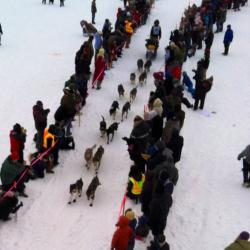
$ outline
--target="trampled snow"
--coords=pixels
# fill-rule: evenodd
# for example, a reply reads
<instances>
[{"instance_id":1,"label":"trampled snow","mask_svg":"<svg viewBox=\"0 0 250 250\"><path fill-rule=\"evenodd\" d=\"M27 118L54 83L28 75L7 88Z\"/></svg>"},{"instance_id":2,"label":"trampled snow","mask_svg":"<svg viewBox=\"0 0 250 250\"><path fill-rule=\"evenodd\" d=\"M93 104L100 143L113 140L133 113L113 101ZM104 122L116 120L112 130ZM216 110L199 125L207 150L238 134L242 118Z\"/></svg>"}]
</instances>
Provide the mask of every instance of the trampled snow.
<instances>
[{"instance_id":1,"label":"trampled snow","mask_svg":"<svg viewBox=\"0 0 250 250\"><path fill-rule=\"evenodd\" d=\"M143 115L143 107L147 101L150 90L154 90L152 72L163 69L164 61L164 47L168 44L170 31L178 25L185 7L189 4L189 0L157 0L147 23L133 35L130 49L124 49L123 57L114 63L114 68L107 73L100 91L90 89L79 127L78 121L74 121L73 132L76 143L75 151L60 152L59 160L60 164L55 170L55 175L47 175L45 179L28 182L26 191L30 198L23 199L24 207L20 209L17 221L13 220L0 224L0 249L7 250L70 250L82 249L95 250L110 249L110 245L127 181L127 175L131 164L125 142L120 139L130 134L134 115ZM214 75L214 86L207 96L204 111L194 112L185 108L186 118L182 132L185 140L181 162L177 164L180 176L178 184L174 191L174 203L169 214L166 231L167 240L173 250L216 250L222 249L237 237L240 231L250 229L249 214L249 189L242 188L241 162L237 162L237 154L249 143L250 125L249 97L250 93L250 57L249 53L250 35L248 28L250 21L249 6L242 8L240 12L228 11L226 24L231 24L234 31L234 39L227 57L223 57L223 33L216 34L212 48L210 65L207 75ZM4 33L0 50L0 113L1 117L0 128L0 158L2 163L9 153L9 132L14 124L18 122L27 129L28 134L25 151L25 157L35 149L32 139L35 131L31 108L39 98L46 108L50 108L49 123L54 121L53 115L59 104L64 83L74 72L74 55L84 41L79 20L91 18L90 0L67 0L64 8L59 8L59 1L55 1L54 6L44 5L38 0L0 0L0 20ZM102 114L111 123L108 111L112 102L119 99L121 107L125 102L132 87L129 82L129 74L136 71L136 59L145 57L145 41L155 18L160 20L163 34L157 58L153 63L151 73L146 86L138 88L138 94L127 119L121 123L112 143L108 146L99 134L99 124ZM90 207L85 195L75 204L67 205L69 185L82 176L85 190L94 175L94 171L85 169L83 156L84 150L95 143L104 145L105 152L99 173L99 178L102 184L97 190L94 206ZM96 28L101 29L106 17L114 24L117 8L123 6L123 1L115 0L97 0ZM199 52L184 65L184 69L192 76L192 70L203 54L203 50ZM126 90L126 98L118 99L117 86L122 82ZM141 208L127 200L126 207L133 207L139 216ZM136 242L135 250L146 249L146 243ZM186 94L191 102L191 97Z\"/></svg>"}]
</instances>

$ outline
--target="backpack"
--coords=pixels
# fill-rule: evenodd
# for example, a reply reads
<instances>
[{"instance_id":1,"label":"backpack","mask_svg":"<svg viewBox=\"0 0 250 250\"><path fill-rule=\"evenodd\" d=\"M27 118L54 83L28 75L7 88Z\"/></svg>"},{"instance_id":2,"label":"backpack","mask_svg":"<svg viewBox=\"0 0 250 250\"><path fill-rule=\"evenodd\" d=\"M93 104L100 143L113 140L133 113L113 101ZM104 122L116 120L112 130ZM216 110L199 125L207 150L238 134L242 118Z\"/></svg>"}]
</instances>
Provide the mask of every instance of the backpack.
<instances>
[{"instance_id":1,"label":"backpack","mask_svg":"<svg viewBox=\"0 0 250 250\"><path fill-rule=\"evenodd\" d=\"M202 85L206 92L209 92L211 90L213 82L207 79L205 80L204 80Z\"/></svg>"}]
</instances>

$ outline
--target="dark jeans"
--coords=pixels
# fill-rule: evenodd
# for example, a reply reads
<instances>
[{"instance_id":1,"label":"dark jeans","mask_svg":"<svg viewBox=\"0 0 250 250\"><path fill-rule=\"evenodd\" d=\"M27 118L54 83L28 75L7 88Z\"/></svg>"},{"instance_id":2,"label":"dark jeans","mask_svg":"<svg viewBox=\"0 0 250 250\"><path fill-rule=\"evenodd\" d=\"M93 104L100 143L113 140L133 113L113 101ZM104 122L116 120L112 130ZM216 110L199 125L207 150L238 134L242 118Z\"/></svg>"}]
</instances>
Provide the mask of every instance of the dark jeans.
<instances>
[{"instance_id":1,"label":"dark jeans","mask_svg":"<svg viewBox=\"0 0 250 250\"><path fill-rule=\"evenodd\" d=\"M244 158L243 160L243 170L242 168L243 174L243 181L246 182L250 182L250 175L249 177L250 169L250 165Z\"/></svg>"},{"instance_id":2,"label":"dark jeans","mask_svg":"<svg viewBox=\"0 0 250 250\"><path fill-rule=\"evenodd\" d=\"M224 47L225 49L224 54L227 55L229 50L230 43L224 43Z\"/></svg>"},{"instance_id":3,"label":"dark jeans","mask_svg":"<svg viewBox=\"0 0 250 250\"><path fill-rule=\"evenodd\" d=\"M44 130L41 130L37 131L36 143L36 147L38 151L38 152L42 152L43 146L43 138Z\"/></svg>"},{"instance_id":4,"label":"dark jeans","mask_svg":"<svg viewBox=\"0 0 250 250\"><path fill-rule=\"evenodd\" d=\"M95 12L92 12L92 24L95 24Z\"/></svg>"},{"instance_id":5,"label":"dark jeans","mask_svg":"<svg viewBox=\"0 0 250 250\"><path fill-rule=\"evenodd\" d=\"M194 107L192 105L187 98L183 97L182 100L181 100L184 105L188 108Z\"/></svg>"},{"instance_id":6,"label":"dark jeans","mask_svg":"<svg viewBox=\"0 0 250 250\"><path fill-rule=\"evenodd\" d=\"M194 109L195 110L199 109L198 108L199 103L200 101L200 104L199 108L202 109L203 109L205 100L206 95L205 97L205 95L200 98L195 98Z\"/></svg>"}]
</instances>

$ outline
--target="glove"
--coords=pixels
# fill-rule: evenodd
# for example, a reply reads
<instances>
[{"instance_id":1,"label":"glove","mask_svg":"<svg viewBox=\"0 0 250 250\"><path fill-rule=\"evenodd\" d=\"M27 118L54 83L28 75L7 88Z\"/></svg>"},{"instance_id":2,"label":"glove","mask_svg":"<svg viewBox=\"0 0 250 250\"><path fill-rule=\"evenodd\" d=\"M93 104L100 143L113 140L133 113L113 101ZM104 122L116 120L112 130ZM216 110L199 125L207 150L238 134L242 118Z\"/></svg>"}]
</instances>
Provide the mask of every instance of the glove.
<instances>
[{"instance_id":1,"label":"glove","mask_svg":"<svg viewBox=\"0 0 250 250\"><path fill-rule=\"evenodd\" d=\"M141 154L141 157L146 161L148 161L149 160L151 156L148 154Z\"/></svg>"},{"instance_id":2,"label":"glove","mask_svg":"<svg viewBox=\"0 0 250 250\"><path fill-rule=\"evenodd\" d=\"M241 158L239 155L237 158L240 162Z\"/></svg>"},{"instance_id":3,"label":"glove","mask_svg":"<svg viewBox=\"0 0 250 250\"><path fill-rule=\"evenodd\" d=\"M47 109L45 110L47 114L48 113L50 112L50 109Z\"/></svg>"}]
</instances>

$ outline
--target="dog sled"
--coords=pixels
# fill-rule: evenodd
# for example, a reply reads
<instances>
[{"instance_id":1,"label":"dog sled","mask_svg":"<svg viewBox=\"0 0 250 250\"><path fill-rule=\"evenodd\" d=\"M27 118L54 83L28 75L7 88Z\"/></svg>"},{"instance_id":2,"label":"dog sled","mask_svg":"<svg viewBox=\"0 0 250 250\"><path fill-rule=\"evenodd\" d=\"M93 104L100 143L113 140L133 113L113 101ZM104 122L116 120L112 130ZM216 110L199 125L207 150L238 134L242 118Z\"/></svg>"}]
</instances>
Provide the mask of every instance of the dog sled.
<instances>
[{"instance_id":1,"label":"dog sled","mask_svg":"<svg viewBox=\"0 0 250 250\"><path fill-rule=\"evenodd\" d=\"M158 50L159 42L157 38L150 37L152 38L146 39L146 45L145 43L146 51L146 59L149 60L155 59L157 55L157 48Z\"/></svg>"},{"instance_id":2,"label":"dog sled","mask_svg":"<svg viewBox=\"0 0 250 250\"><path fill-rule=\"evenodd\" d=\"M82 20L80 23L81 28L82 26L83 36L94 36L94 35L97 31L97 30L92 24L87 22L88 21Z\"/></svg>"}]
</instances>

